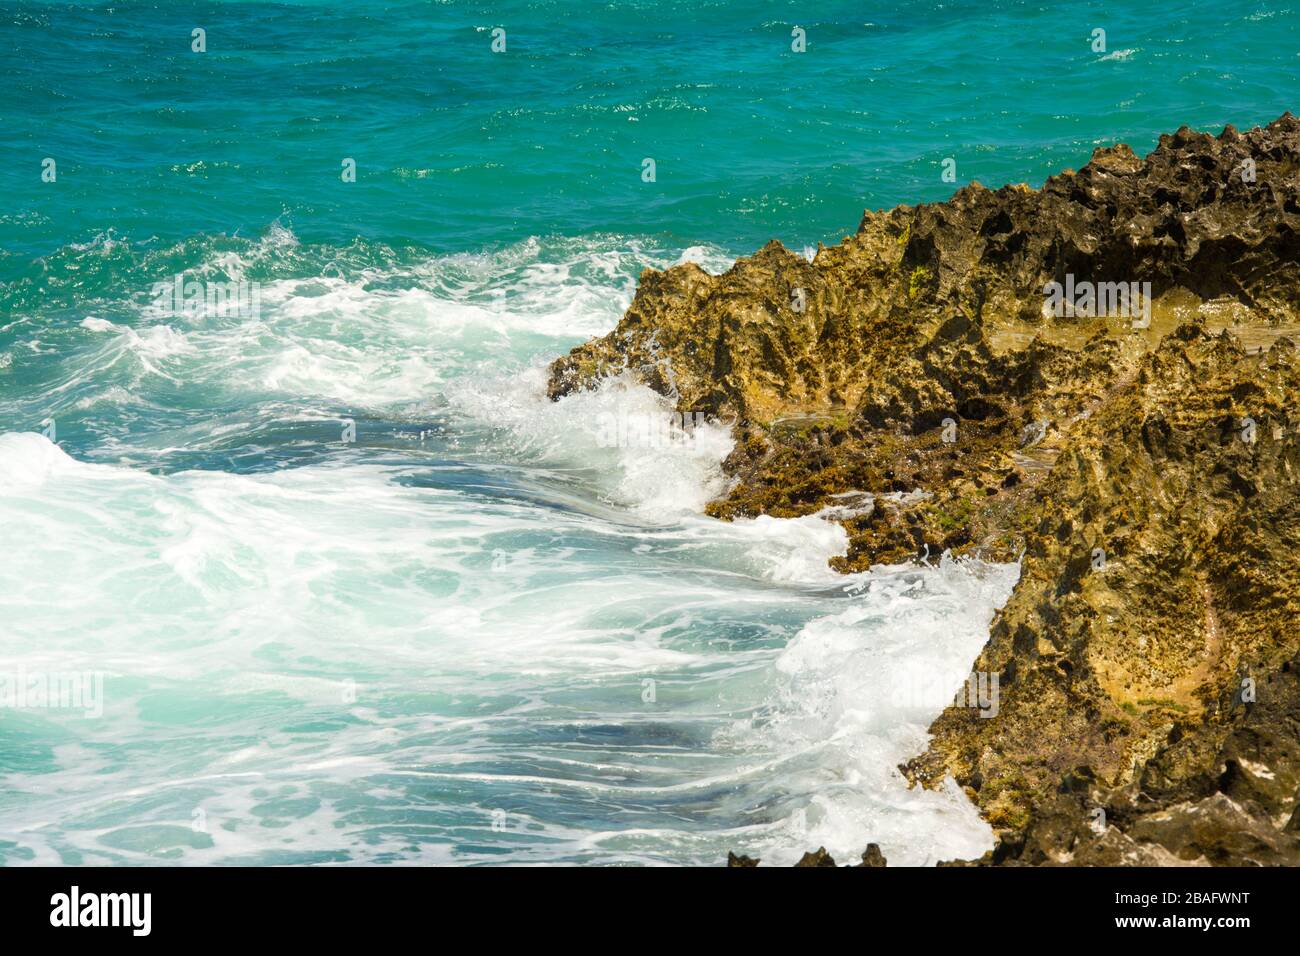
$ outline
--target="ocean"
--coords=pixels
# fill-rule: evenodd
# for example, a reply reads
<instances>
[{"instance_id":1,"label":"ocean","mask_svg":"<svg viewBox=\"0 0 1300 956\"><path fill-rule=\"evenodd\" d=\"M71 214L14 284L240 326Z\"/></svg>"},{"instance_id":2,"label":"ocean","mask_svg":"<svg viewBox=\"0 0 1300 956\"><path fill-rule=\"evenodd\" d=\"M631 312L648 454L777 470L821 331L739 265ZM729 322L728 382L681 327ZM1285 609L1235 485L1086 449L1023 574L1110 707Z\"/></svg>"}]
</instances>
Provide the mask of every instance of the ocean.
<instances>
[{"instance_id":1,"label":"ocean","mask_svg":"<svg viewBox=\"0 0 1300 956\"><path fill-rule=\"evenodd\" d=\"M826 566L848 539L825 515L716 522L701 509L727 488L728 429L710 422L665 440L610 440L610 421L663 421L671 404L625 375L556 403L545 398L546 363L619 321L642 270L692 260L715 274L774 237L797 251L853 233L863 209L944 199L965 182L1034 184L1119 140L1144 154L1163 131L1263 124L1296 105L1300 16L1282 3L1022 3L355 3L0 3L0 712L0 862L7 864L714 864L732 850L784 864L821 845L845 863L877 841L891 863L925 865L990 849L993 834L957 787L910 791L895 767L925 747L927 726L961 685L1019 568L949 557L843 577Z\"/></svg>"}]
</instances>

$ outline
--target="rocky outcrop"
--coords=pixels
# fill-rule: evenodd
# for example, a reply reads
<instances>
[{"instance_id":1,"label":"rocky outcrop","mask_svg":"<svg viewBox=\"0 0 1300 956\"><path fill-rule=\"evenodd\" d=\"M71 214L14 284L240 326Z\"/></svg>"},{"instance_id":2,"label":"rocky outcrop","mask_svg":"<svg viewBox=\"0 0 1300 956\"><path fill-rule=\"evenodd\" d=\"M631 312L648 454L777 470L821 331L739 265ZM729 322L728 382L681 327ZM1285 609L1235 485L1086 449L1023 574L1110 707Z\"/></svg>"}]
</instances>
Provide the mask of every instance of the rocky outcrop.
<instances>
[{"instance_id":1,"label":"rocky outcrop","mask_svg":"<svg viewBox=\"0 0 1300 956\"><path fill-rule=\"evenodd\" d=\"M1029 536L1019 584L993 625L990 640L973 668L1000 675L1000 713L992 721L952 706L933 724L931 750L905 768L913 779L928 782L950 773L963 783L995 828L1023 837L1031 862L1068 861L1072 852L1148 863L1147 844L1189 861L1300 862L1300 833L1288 830L1300 781L1300 705L1295 670L1300 661L1300 357L1291 339L1279 339L1264 355L1250 356L1224 332L1214 337L1195 326L1183 326L1142 362L1135 378L1077 429L1043 485L1038 527ZM1136 847L1082 839L1099 823L1119 829Z\"/></svg>"},{"instance_id":2,"label":"rocky outcrop","mask_svg":"<svg viewBox=\"0 0 1300 956\"><path fill-rule=\"evenodd\" d=\"M807 852L793 866L798 868L803 867L835 867L839 865L823 846L814 851ZM878 844L870 843L862 854L861 862L854 864L846 864L845 868L882 868L887 866L887 862ZM728 853L727 868L745 868L758 866L761 861L744 855Z\"/></svg>"},{"instance_id":3,"label":"rocky outcrop","mask_svg":"<svg viewBox=\"0 0 1300 956\"><path fill-rule=\"evenodd\" d=\"M554 362L550 388L554 398L624 370L676 400L677 410L734 418L737 444L725 467L737 478L731 493L709 507L716 516L822 514L844 523L851 540L843 571L949 551L1023 561L1020 580L974 669L998 674L1001 701L995 718L953 705L935 722L931 748L904 768L911 779L929 785L950 774L965 786L1002 838L987 863L1299 861L1296 816L1300 722L1295 673L1300 645L1300 354L1300 122L1288 114L1264 128L1211 136L1181 128L1142 160L1124 146L1097 150L1087 167L1051 178L1042 189L963 187L948 202L865 214L857 234L807 260L772 243L716 278L689 264L644 274L634 302L615 331Z\"/></svg>"}]
</instances>

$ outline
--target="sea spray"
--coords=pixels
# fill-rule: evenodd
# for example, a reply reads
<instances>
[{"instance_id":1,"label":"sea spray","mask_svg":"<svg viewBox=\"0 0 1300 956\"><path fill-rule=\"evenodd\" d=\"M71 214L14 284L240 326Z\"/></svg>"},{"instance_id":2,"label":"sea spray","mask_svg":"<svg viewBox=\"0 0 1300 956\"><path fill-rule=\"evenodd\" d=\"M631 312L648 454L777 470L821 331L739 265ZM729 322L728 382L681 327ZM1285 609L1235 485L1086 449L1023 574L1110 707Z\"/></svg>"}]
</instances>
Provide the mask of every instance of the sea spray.
<instances>
[{"instance_id":1,"label":"sea spray","mask_svg":"<svg viewBox=\"0 0 1300 956\"><path fill-rule=\"evenodd\" d=\"M411 259L360 275L292 276L306 255L315 269L339 254L305 248L282 233L229 250L196 245L190 270L263 271L260 319L229 314L189 327L119 285L120 302L59 333L63 348L41 354L33 384L20 392L0 384L6 423L58 417L58 444L22 427L0 436L0 518L18 549L0 568L6 603L6 667L109 674L101 718L86 722L76 710L13 711L39 720L36 740L63 740L64 721L80 736L53 749L37 773L18 773L5 827L8 862L56 860L69 849L106 861L257 862L716 862L738 846L785 858L823 831L834 847L880 838L901 861L976 851L987 835L960 796L909 792L899 780L871 777L871 788L823 786L828 780L868 779L871 747L890 765L927 717L884 711L853 748L852 714L878 702L853 682L804 695L819 665L795 665L811 635L833 632L865 651L894 643L901 663L930 594L899 598L892 574L844 579L826 564L847 546L843 527L820 516L713 521L699 510L728 486L720 464L734 441L725 422L691 422L691 440L654 448L601 443L602 415L672 417L670 401L622 377L557 403L545 398L545 358L616 321L644 264L672 265L684 253L621 240L534 242L493 255ZM934 587L975 588L956 606L936 596L932 616L964 615L945 653L956 691L1004 575L933 569ZM690 254L720 273L728 259L707 248ZM913 608L900 631L889 624L893 606ZM355 442L339 442L339 419L355 421ZM807 707L833 722L813 731Z\"/></svg>"}]
</instances>

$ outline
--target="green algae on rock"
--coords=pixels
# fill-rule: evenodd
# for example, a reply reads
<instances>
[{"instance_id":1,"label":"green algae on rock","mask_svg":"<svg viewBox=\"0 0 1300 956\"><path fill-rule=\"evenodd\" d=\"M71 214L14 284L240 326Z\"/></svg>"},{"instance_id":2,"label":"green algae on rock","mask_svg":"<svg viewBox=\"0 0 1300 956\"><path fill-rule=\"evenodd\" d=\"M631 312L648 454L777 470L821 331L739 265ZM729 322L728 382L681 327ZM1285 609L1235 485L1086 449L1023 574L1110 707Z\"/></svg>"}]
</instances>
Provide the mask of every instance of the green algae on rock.
<instances>
[{"instance_id":1,"label":"green algae on rock","mask_svg":"<svg viewBox=\"0 0 1300 956\"><path fill-rule=\"evenodd\" d=\"M935 721L930 749L903 768L911 780L934 784L951 774L966 788L1002 839L986 863L1300 862L1297 816L1300 619L1300 355L1300 121L1288 113L1266 127L1214 136L1181 128L1140 159L1126 146L1098 149L1084 169L1051 177L1042 188L965 186L946 202L865 214L857 233L808 260L772 243L716 277L691 264L644 274L633 303L615 330L555 361L549 383L553 399L625 369L676 402L677 410L734 417L737 444L724 466L737 481L708 511L717 516L827 514L847 527L850 550L834 564L845 571L949 551L1006 561L1023 555L1022 576L975 668L1000 674L1002 701L993 720L953 705ZM1049 308L1054 291L1079 284L1099 291L1083 308ZM1115 293L1121 287L1151 291L1139 307Z\"/></svg>"}]
</instances>

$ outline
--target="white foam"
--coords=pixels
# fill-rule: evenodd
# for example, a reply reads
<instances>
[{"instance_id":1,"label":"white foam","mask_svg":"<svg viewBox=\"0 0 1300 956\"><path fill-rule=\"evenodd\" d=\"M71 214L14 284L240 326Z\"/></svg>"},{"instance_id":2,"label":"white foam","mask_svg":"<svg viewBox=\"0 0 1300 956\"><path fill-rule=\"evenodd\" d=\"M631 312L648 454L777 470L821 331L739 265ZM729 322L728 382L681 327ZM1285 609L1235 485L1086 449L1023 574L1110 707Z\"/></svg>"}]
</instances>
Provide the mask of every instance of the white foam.
<instances>
[{"instance_id":1,"label":"white foam","mask_svg":"<svg viewBox=\"0 0 1300 956\"><path fill-rule=\"evenodd\" d=\"M51 477L74 474L97 476L109 473L111 469L81 463L71 458L57 445L40 433L0 433L0 494L15 495L37 492Z\"/></svg>"},{"instance_id":2,"label":"white foam","mask_svg":"<svg viewBox=\"0 0 1300 956\"><path fill-rule=\"evenodd\" d=\"M80 462L38 434L0 434L0 526L14 546L0 549L0 666L105 672L104 718L80 722L59 712L21 716L51 740L49 766L15 776L0 835L46 863L71 846L88 862L148 861L129 831L152 826L164 842L186 833L196 807L209 814L211 847L184 848L184 862L236 862L284 848L354 861L456 862L455 841L506 841L512 863L576 858L604 862L720 861L734 847L783 863L822 844L847 863L872 839L897 863L982 853L990 834L960 792L908 792L893 766L925 747L925 727L943 702L899 701L896 688L926 674L959 685L1015 572L960 562L840 577L826 563L849 543L837 519L870 506L870 495L843 499L819 516L712 521L700 511L728 486L720 464L733 445L725 425L704 422L663 442L609 442L608 421L670 419L673 403L624 376L552 403L545 395L546 361L587 336L609 330L629 301L641 266L670 264L679 256L604 238L559 250L535 240L498 252L264 284L260 317L163 315L142 307L144 324L87 316L43 398L53 414L65 408L164 407L178 387L248 413L202 420L156 439L163 448L227 448L261 423L315 422L355 405L390 423L436 421L446 435L435 456L363 456L342 447L295 466L248 475L196 470L158 476L125 466ZM283 228L243 252L214 254L206 269L239 280L284 254L307 254ZM436 842L370 825L358 805L390 818L427 818ZM597 822L613 800L626 811L590 826L547 811L559 794ZM504 803L530 840L492 830L490 810ZM680 256L720 271L727 257L695 247ZM109 445L127 461L137 437L127 429ZM658 702L643 700L645 680L658 681ZM454 795L429 785L453 779Z\"/></svg>"},{"instance_id":3,"label":"white foam","mask_svg":"<svg viewBox=\"0 0 1300 956\"><path fill-rule=\"evenodd\" d=\"M662 522L702 511L707 502L721 495L729 484L720 464L735 444L727 425L709 420L687 429L670 429L675 409L671 401L625 375L608 378L595 389L577 392L554 403L545 394L547 368L536 365L521 373L466 381L447 389L453 414L498 433L497 447L515 460L581 469L597 482L604 497L612 503L630 508L643 519ZM620 432L617 425L633 425Z\"/></svg>"},{"instance_id":4,"label":"white foam","mask_svg":"<svg viewBox=\"0 0 1300 956\"><path fill-rule=\"evenodd\" d=\"M258 315L187 314L179 302L169 311L152 299L138 308L145 322L172 327L168 332L140 332L91 316L81 326L93 332L115 332L128 338L127 346L149 360L191 352L195 360L183 372L187 382L257 395L268 392L299 398L322 399L370 409L401 407L426 400L449 382L480 365L499 370L531 354L555 354L586 338L609 331L629 304L640 272L646 266L666 267L675 260L670 252L649 248L637 239L612 238L543 243L535 238L493 253L452 255L382 268L349 269L327 263L319 276L260 282ZM278 226L246 251L214 253L192 274L246 282L251 267L299 246L291 231ZM698 245L690 250L693 259L720 270L732 260L716 251Z\"/></svg>"},{"instance_id":5,"label":"white foam","mask_svg":"<svg viewBox=\"0 0 1300 956\"><path fill-rule=\"evenodd\" d=\"M1016 565L994 566L945 558L936 568L878 568L852 582L861 593L846 610L809 622L775 661L780 704L770 721L741 728L784 755L787 766L774 777L773 790L794 790L789 816L766 830L755 842L755 852L777 863L791 863L805 852L824 845L839 862L855 862L869 841L880 843L891 864L924 865L947 859L978 857L992 846L992 832L960 789L950 782L940 791L908 790L896 765L925 750L928 725L961 688L986 637L990 619L1009 594L1019 573ZM949 689L944 698L919 698L911 692L916 685L936 683Z\"/></svg>"}]
</instances>

